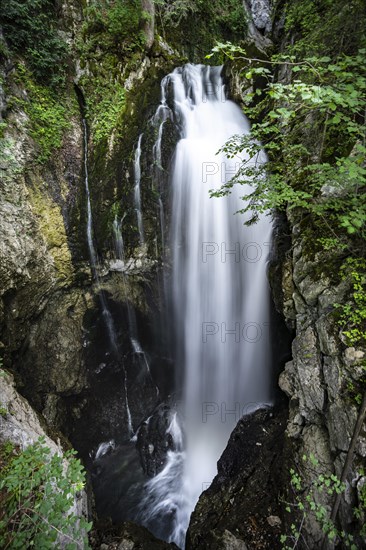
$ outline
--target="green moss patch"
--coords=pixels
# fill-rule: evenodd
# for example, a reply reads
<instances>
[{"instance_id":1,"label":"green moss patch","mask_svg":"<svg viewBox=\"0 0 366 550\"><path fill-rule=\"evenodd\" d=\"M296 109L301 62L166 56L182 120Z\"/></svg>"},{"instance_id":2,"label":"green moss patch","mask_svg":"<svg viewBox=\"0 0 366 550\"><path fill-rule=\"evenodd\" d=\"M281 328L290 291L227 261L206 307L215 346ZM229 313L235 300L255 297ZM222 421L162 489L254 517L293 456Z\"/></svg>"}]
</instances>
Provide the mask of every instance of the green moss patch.
<instances>
[{"instance_id":1,"label":"green moss patch","mask_svg":"<svg viewBox=\"0 0 366 550\"><path fill-rule=\"evenodd\" d=\"M60 208L47 194L47 190L43 188L41 183L33 182L32 187L29 187L29 196L30 202L38 220L40 230L47 244L47 247L54 260L58 280L64 284L71 284L74 274L71 255L69 248L65 229L64 222Z\"/></svg>"},{"instance_id":2,"label":"green moss patch","mask_svg":"<svg viewBox=\"0 0 366 550\"><path fill-rule=\"evenodd\" d=\"M38 153L36 159L38 163L43 164L47 162L55 151L61 147L66 130L70 128L70 113L71 101L67 100L64 94L60 96L47 87L35 83L30 72L26 68L24 64L19 64L17 68L15 79L18 85L22 87L26 94L26 99L13 98L14 103L24 109L29 118L29 134L34 140L38 146Z\"/></svg>"}]
</instances>

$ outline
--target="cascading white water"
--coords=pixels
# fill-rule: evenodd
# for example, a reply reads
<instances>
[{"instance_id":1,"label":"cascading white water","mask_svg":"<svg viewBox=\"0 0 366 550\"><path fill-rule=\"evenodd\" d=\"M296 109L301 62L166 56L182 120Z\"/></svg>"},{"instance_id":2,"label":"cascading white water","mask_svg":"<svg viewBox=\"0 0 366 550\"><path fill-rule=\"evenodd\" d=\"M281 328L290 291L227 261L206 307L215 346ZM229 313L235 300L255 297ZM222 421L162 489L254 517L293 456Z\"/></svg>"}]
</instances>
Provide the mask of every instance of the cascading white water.
<instances>
[{"instance_id":1,"label":"cascading white water","mask_svg":"<svg viewBox=\"0 0 366 550\"><path fill-rule=\"evenodd\" d=\"M255 226L245 228L242 216L233 214L242 207L243 188L235 186L228 197L210 199L209 190L218 188L231 179L241 159L230 160L217 152L229 138L236 134L249 134L249 123L237 105L226 98L220 68L187 65L167 77L174 90L174 117L181 129L181 138L177 145L172 180L173 198L171 228L171 244L173 271L172 295L179 357L184 374L184 408L186 443L184 451L178 444L176 452L170 452L164 470L146 485L147 495L143 508L149 527L154 521L161 524L169 516L169 534L157 526L156 533L183 547L190 516L199 496L216 475L216 464L238 419L271 400L270 383L269 292L266 274L266 264L271 238L271 222L263 215ZM255 162L265 162L263 153ZM162 106L166 103L164 94Z\"/></svg>"},{"instance_id":2,"label":"cascading white water","mask_svg":"<svg viewBox=\"0 0 366 550\"><path fill-rule=\"evenodd\" d=\"M93 460L98 460L104 456L108 453L112 451L116 448L116 445L114 440L108 440L110 441L100 443L95 453L90 453L90 456L95 459Z\"/></svg>"},{"instance_id":3,"label":"cascading white water","mask_svg":"<svg viewBox=\"0 0 366 550\"><path fill-rule=\"evenodd\" d=\"M141 192L140 188L141 176L141 163L140 165L141 157L141 145L143 134L140 134L137 145L135 153L134 166L134 176L135 180L134 197L137 219L139 235L140 245L144 245L144 234L143 221L141 207Z\"/></svg>"}]
</instances>

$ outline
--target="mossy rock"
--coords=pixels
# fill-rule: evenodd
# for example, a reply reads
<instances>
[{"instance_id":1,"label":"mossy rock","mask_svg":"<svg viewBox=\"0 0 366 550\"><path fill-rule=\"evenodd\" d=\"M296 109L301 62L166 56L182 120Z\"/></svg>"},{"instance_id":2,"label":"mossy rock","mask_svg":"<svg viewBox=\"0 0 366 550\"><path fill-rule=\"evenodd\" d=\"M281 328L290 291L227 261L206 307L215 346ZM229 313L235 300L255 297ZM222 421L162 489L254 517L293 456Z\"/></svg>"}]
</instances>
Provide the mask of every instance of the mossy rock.
<instances>
[{"instance_id":1,"label":"mossy rock","mask_svg":"<svg viewBox=\"0 0 366 550\"><path fill-rule=\"evenodd\" d=\"M60 206L54 202L48 194L47 188L42 180L35 177L32 182L32 185L28 187L29 196L29 200L39 225L39 229L46 243L49 252L53 258L57 274L58 281L64 285L68 285L72 283L74 275L74 270L63 218Z\"/></svg>"},{"instance_id":2,"label":"mossy rock","mask_svg":"<svg viewBox=\"0 0 366 550\"><path fill-rule=\"evenodd\" d=\"M164 58L153 59L142 78L136 80L132 89L126 92L125 103L122 115L118 120L118 127L114 130L112 149L107 139L92 145L90 153L90 186L96 242L100 254L111 247L112 223L115 215L124 216L124 237L127 254L132 254L139 244L136 216L134 205L134 156L139 134L143 133L143 152L147 152L148 158L141 158L142 168L141 193L150 252L156 247L152 245L158 226L157 222L158 214L157 208L158 200L156 191L151 185L151 178L152 160L148 152L152 148L154 128L148 123L160 102L160 81L181 61L172 56L170 59Z\"/></svg>"}]
</instances>

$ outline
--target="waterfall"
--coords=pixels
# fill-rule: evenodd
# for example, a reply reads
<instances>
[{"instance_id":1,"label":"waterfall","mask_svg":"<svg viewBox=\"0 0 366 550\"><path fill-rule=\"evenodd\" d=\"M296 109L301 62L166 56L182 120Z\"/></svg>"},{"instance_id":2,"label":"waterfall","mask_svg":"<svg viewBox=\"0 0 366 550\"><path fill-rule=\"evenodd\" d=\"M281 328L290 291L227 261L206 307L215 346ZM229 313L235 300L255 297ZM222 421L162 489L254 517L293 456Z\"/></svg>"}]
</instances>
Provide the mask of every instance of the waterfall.
<instances>
[{"instance_id":1,"label":"waterfall","mask_svg":"<svg viewBox=\"0 0 366 550\"><path fill-rule=\"evenodd\" d=\"M137 145L135 153L134 166L134 177L135 181L134 196L135 206L137 218L138 227L140 244L142 247L144 244L144 234L142 214L141 207L141 192L140 188L141 176L141 145L143 134L140 134Z\"/></svg>"},{"instance_id":2,"label":"waterfall","mask_svg":"<svg viewBox=\"0 0 366 550\"><path fill-rule=\"evenodd\" d=\"M189 64L174 71L168 78L174 93L174 120L180 128L181 138L177 145L171 181L173 195L171 227L172 295L179 367L184 372L183 405L185 446L177 445L176 452L170 451L164 470L146 485L146 497L142 504L146 524L158 535L183 547L190 515L202 491L209 485L216 473L216 464L226 445L231 432L242 415L253 411L271 401L270 379L269 290L266 274L266 265L271 239L271 221L263 215L255 226L243 226L243 216L233 214L242 207L243 188L235 185L230 196L211 199L208 192L231 180L246 152L241 154L241 158L229 159L223 154L216 154L226 141L235 134L250 134L250 125L238 106L226 98L220 68ZM265 162L265 155L261 153L251 162ZM164 92L161 107L166 112L166 97Z\"/></svg>"}]
</instances>

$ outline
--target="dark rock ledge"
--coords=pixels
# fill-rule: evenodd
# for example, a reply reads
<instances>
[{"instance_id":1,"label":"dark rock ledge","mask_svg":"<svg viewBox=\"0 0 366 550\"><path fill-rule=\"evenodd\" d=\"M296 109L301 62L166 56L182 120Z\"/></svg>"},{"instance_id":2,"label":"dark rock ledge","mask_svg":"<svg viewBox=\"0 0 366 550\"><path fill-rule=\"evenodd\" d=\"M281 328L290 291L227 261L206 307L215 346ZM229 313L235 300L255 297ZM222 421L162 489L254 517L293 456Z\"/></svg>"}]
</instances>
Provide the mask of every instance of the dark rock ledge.
<instances>
[{"instance_id":1,"label":"dark rock ledge","mask_svg":"<svg viewBox=\"0 0 366 550\"><path fill-rule=\"evenodd\" d=\"M287 416L287 410L266 409L257 411L250 416L243 418L234 429L227 446L218 463L218 473L211 485L201 496L192 515L187 537L186 550L273 550L280 549L281 522L279 517L281 513L280 490L284 459L285 435Z\"/></svg>"},{"instance_id":2,"label":"dark rock ledge","mask_svg":"<svg viewBox=\"0 0 366 550\"><path fill-rule=\"evenodd\" d=\"M131 522L125 522L119 528L101 524L96 526L98 528L92 534L91 539L92 547L102 550L179 550L175 544L169 544L158 539L145 528L137 525Z\"/></svg>"}]
</instances>

